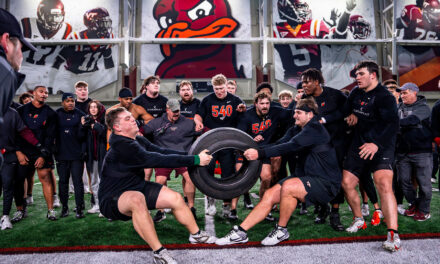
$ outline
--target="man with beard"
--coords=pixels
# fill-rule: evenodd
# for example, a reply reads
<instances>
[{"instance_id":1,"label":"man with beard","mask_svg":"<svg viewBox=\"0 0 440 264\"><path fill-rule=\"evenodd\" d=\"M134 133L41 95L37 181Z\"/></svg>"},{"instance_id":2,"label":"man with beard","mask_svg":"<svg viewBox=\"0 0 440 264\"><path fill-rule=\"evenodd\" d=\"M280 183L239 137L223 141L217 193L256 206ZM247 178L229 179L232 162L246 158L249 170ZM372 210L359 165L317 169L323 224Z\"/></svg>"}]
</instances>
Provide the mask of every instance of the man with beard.
<instances>
[{"instance_id":1,"label":"man with beard","mask_svg":"<svg viewBox=\"0 0 440 264\"><path fill-rule=\"evenodd\" d=\"M142 87L146 87L146 93L139 96L133 100L134 104L141 106L145 109L145 111L151 115L155 118L160 117L166 110L166 106L167 98L159 94L160 90L160 81L159 77L155 76L150 76L144 80Z\"/></svg>"},{"instance_id":2,"label":"man with beard","mask_svg":"<svg viewBox=\"0 0 440 264\"><path fill-rule=\"evenodd\" d=\"M191 82L187 80L183 80L179 85L179 94L181 98L180 103L180 114L188 118L193 119L195 115L200 104L200 100L196 98L194 98L193 93L193 87Z\"/></svg>"}]
</instances>

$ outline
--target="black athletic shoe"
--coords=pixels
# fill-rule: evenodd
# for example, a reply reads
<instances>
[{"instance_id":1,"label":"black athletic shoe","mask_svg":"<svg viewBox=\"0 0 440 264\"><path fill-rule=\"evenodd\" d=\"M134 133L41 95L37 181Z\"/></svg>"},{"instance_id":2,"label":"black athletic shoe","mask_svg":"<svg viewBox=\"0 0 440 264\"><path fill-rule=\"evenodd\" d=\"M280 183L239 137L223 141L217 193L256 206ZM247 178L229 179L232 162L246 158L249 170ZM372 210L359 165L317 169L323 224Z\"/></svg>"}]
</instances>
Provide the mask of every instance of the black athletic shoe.
<instances>
[{"instance_id":1,"label":"black athletic shoe","mask_svg":"<svg viewBox=\"0 0 440 264\"><path fill-rule=\"evenodd\" d=\"M323 205L325 206L320 206L320 211L319 211L317 216L314 221L316 225L317 224L324 224L326 219L330 212L330 209L328 205Z\"/></svg>"},{"instance_id":2,"label":"black athletic shoe","mask_svg":"<svg viewBox=\"0 0 440 264\"><path fill-rule=\"evenodd\" d=\"M76 214L76 218L79 219L86 217L85 216L83 212L83 210L77 210Z\"/></svg>"},{"instance_id":3,"label":"black athletic shoe","mask_svg":"<svg viewBox=\"0 0 440 264\"><path fill-rule=\"evenodd\" d=\"M158 210L156 214L153 218L153 221L156 223L158 223L164 220L165 218L166 220L166 216L165 213L159 210Z\"/></svg>"},{"instance_id":4,"label":"black athletic shoe","mask_svg":"<svg viewBox=\"0 0 440 264\"><path fill-rule=\"evenodd\" d=\"M254 206L250 197L249 193L245 193L243 196L244 200L244 207L247 209L253 209L254 207Z\"/></svg>"},{"instance_id":5,"label":"black athletic shoe","mask_svg":"<svg viewBox=\"0 0 440 264\"><path fill-rule=\"evenodd\" d=\"M68 216L69 214L69 212L68 207L64 207L63 205L62 211L60 217L63 218Z\"/></svg>"},{"instance_id":6,"label":"black athletic shoe","mask_svg":"<svg viewBox=\"0 0 440 264\"><path fill-rule=\"evenodd\" d=\"M331 213L330 216L330 224L332 228L336 231L344 231L344 228L340 221L340 217L339 213Z\"/></svg>"},{"instance_id":7,"label":"black athletic shoe","mask_svg":"<svg viewBox=\"0 0 440 264\"><path fill-rule=\"evenodd\" d=\"M236 209L232 209L234 210L231 210L229 214L226 218L233 221L238 220L237 212Z\"/></svg>"},{"instance_id":8,"label":"black athletic shoe","mask_svg":"<svg viewBox=\"0 0 440 264\"><path fill-rule=\"evenodd\" d=\"M195 220L197 221L196 210L196 208L192 207L190 209L193 215Z\"/></svg>"}]
</instances>

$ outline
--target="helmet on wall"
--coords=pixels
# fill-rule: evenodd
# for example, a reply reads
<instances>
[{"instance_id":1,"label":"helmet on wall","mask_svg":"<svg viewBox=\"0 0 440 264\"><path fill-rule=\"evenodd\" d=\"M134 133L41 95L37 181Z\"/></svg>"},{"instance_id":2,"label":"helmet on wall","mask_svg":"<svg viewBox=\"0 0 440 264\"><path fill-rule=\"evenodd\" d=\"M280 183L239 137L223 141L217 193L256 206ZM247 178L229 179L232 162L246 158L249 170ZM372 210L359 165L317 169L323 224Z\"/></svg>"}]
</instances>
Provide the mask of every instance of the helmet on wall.
<instances>
[{"instance_id":1,"label":"helmet on wall","mask_svg":"<svg viewBox=\"0 0 440 264\"><path fill-rule=\"evenodd\" d=\"M371 27L370 23L361 16L359 15L354 15L350 17L350 18L348 26L350 31L352 32L354 38L357 39L366 39L370 36L371 32Z\"/></svg>"},{"instance_id":2,"label":"helmet on wall","mask_svg":"<svg viewBox=\"0 0 440 264\"><path fill-rule=\"evenodd\" d=\"M280 18L283 19L294 21L300 24L304 23L309 20L311 19L311 11L308 4L304 1L300 0L278 0L277 5Z\"/></svg>"},{"instance_id":3,"label":"helmet on wall","mask_svg":"<svg viewBox=\"0 0 440 264\"><path fill-rule=\"evenodd\" d=\"M84 24L87 28L89 31L93 31L96 32L98 37L108 37L111 32L112 28L112 21L110 17L109 13L106 8L101 7L97 7L89 10L85 13L83 18L84 22Z\"/></svg>"},{"instance_id":4,"label":"helmet on wall","mask_svg":"<svg viewBox=\"0 0 440 264\"><path fill-rule=\"evenodd\" d=\"M63 25L65 13L64 8L64 4L59 0L42 0L39 4L37 8L37 23L45 29L49 31L57 31Z\"/></svg>"}]
</instances>

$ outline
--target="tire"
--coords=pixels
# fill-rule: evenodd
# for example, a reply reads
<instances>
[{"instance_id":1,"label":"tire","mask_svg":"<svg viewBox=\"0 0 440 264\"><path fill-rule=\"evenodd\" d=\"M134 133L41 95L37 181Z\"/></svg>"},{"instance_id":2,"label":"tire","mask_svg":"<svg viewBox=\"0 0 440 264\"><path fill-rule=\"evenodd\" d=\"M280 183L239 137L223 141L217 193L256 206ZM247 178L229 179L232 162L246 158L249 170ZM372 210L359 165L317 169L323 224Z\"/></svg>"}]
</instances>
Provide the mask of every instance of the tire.
<instances>
[{"instance_id":1,"label":"tire","mask_svg":"<svg viewBox=\"0 0 440 264\"><path fill-rule=\"evenodd\" d=\"M236 173L230 177L223 179L215 178L209 171L207 167L195 167L189 168L189 172L191 179L196 187L203 193L208 196L218 199L230 199L238 197L251 189L259 178L262 164L260 160L250 161L244 160L242 168ZM205 133L194 142L189 151L189 155L196 155L206 148L212 154L223 149L233 149L243 151L250 148L258 148L257 143L248 135L242 131L234 128L221 128L213 129Z\"/></svg>"}]
</instances>

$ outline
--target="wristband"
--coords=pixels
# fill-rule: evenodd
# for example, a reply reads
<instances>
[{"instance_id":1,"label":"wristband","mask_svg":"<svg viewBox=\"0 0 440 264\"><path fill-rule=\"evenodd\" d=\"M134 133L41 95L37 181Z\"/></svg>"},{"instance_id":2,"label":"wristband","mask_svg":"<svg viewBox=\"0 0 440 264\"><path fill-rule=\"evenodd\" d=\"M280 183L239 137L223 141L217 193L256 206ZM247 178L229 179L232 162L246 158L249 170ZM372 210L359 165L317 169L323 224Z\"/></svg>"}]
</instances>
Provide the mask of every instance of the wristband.
<instances>
[{"instance_id":1,"label":"wristband","mask_svg":"<svg viewBox=\"0 0 440 264\"><path fill-rule=\"evenodd\" d=\"M194 158L194 165L200 165L200 159L199 155L195 155Z\"/></svg>"}]
</instances>

